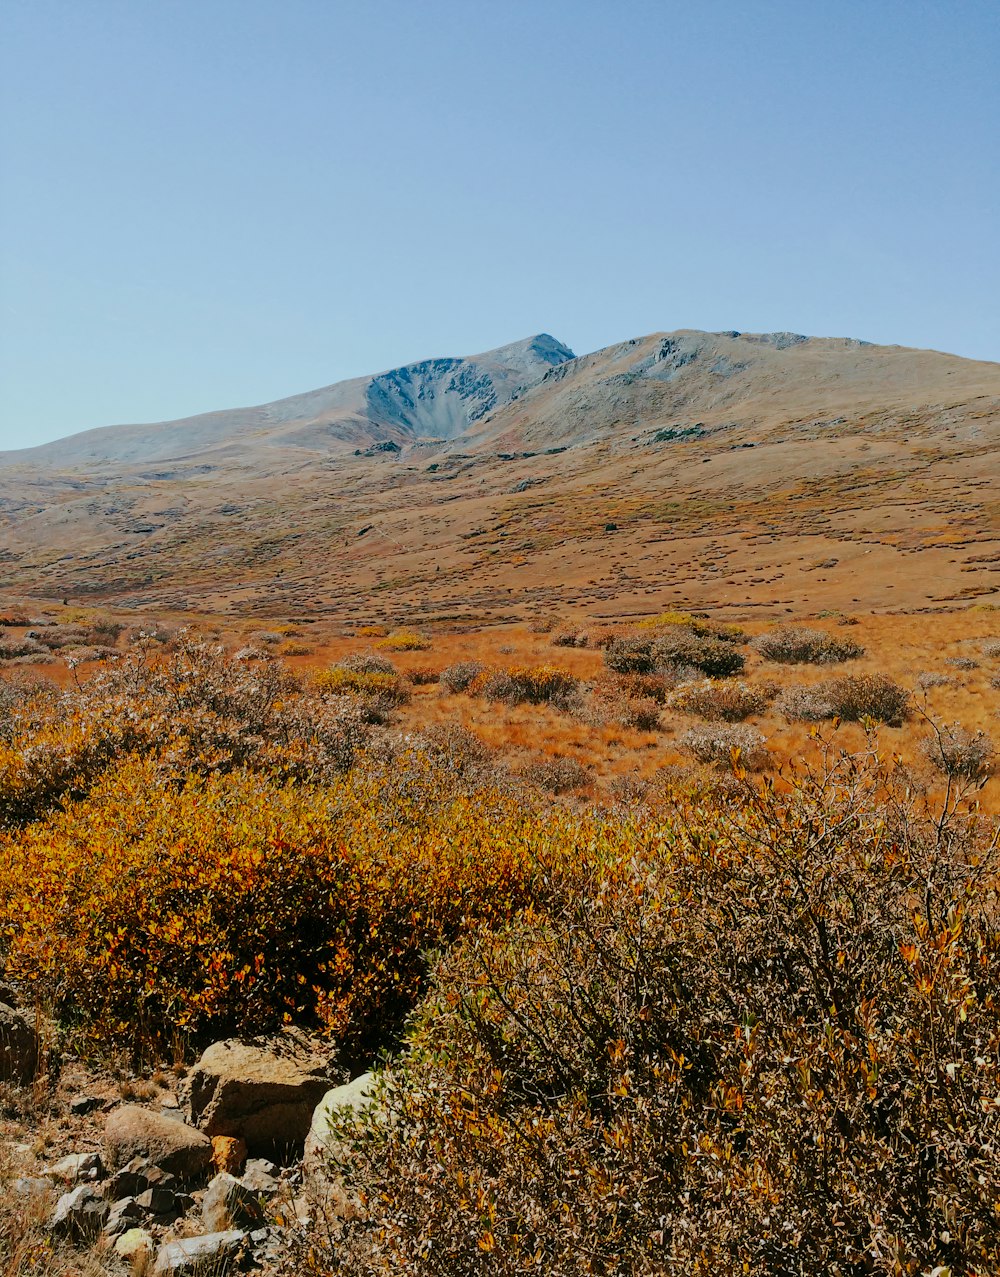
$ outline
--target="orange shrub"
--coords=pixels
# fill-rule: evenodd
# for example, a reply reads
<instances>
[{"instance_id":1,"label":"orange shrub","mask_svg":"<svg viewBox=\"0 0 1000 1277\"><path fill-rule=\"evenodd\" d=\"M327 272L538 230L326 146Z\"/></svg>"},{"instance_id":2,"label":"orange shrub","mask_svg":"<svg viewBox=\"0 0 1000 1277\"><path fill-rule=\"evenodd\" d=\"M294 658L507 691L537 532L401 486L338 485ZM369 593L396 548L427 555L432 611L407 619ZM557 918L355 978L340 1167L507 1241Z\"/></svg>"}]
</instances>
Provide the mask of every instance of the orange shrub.
<instances>
[{"instance_id":1,"label":"orange shrub","mask_svg":"<svg viewBox=\"0 0 1000 1277\"><path fill-rule=\"evenodd\" d=\"M538 818L488 790L469 797L454 788L449 771L406 755L393 759L391 773L347 777L326 790L289 786L244 771L189 780L184 786L163 777L154 761L129 760L100 780L90 797L0 843L0 945L8 974L50 997L58 1014L104 1040L164 1045L176 1029L196 1039L233 1032L265 1031L290 1021L318 1026L345 1040L386 1040L423 988L427 952L475 922L495 923L511 917L561 865L577 870L607 835L595 825L576 827L562 816Z\"/></svg>"}]
</instances>

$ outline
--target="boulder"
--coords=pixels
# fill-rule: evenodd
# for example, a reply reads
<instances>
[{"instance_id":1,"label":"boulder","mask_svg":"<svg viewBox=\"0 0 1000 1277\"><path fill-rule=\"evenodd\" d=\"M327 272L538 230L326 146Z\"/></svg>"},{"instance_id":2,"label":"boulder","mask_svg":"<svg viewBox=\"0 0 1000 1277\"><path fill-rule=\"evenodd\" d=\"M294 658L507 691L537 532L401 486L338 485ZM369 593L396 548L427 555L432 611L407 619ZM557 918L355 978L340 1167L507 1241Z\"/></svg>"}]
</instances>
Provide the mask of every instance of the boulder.
<instances>
[{"instance_id":1,"label":"boulder","mask_svg":"<svg viewBox=\"0 0 1000 1277\"><path fill-rule=\"evenodd\" d=\"M251 1152L269 1153L300 1148L308 1131L313 1111L331 1083L327 1058L302 1036L289 1033L276 1039L248 1041L228 1040L209 1046L188 1078L188 1092L192 1119L209 1137L224 1135L243 1138Z\"/></svg>"},{"instance_id":2,"label":"boulder","mask_svg":"<svg viewBox=\"0 0 1000 1277\"><path fill-rule=\"evenodd\" d=\"M331 1089L316 1108L305 1144L303 1163L303 1170L313 1193L323 1201L325 1214L329 1217L352 1219L362 1214L362 1206L357 1197L348 1192L341 1178L332 1168L330 1161L344 1150L333 1128L334 1115L360 1117L373 1103L374 1075L367 1073L345 1085Z\"/></svg>"},{"instance_id":3,"label":"boulder","mask_svg":"<svg viewBox=\"0 0 1000 1277\"><path fill-rule=\"evenodd\" d=\"M342 1116L347 1113L359 1116L371 1105L375 1076L368 1072L350 1082L327 1091L313 1113L304 1148L304 1168L307 1175L324 1177L325 1164L331 1156L337 1152L338 1144L332 1128L334 1114Z\"/></svg>"},{"instance_id":4,"label":"boulder","mask_svg":"<svg viewBox=\"0 0 1000 1277\"><path fill-rule=\"evenodd\" d=\"M34 1079L39 1065L38 1037L35 1028L23 1013L4 1003L0 1003L0 1083L13 1083L17 1085L29 1085Z\"/></svg>"},{"instance_id":5,"label":"boulder","mask_svg":"<svg viewBox=\"0 0 1000 1277\"><path fill-rule=\"evenodd\" d=\"M181 1179L194 1179L210 1165L213 1147L207 1136L184 1123L138 1106L127 1105L114 1110L108 1117L105 1128L105 1143L111 1165L121 1167L135 1158L145 1158L156 1167Z\"/></svg>"},{"instance_id":6,"label":"boulder","mask_svg":"<svg viewBox=\"0 0 1000 1277\"><path fill-rule=\"evenodd\" d=\"M88 1240L97 1236L101 1231L109 1215L109 1206L100 1193L88 1185L82 1185L59 1198L48 1226L55 1235L76 1240Z\"/></svg>"},{"instance_id":7,"label":"boulder","mask_svg":"<svg viewBox=\"0 0 1000 1277\"><path fill-rule=\"evenodd\" d=\"M239 1230L228 1230L169 1242L160 1248L152 1272L152 1277L182 1277L182 1275L214 1271L213 1266L236 1254L244 1243L246 1234Z\"/></svg>"},{"instance_id":8,"label":"boulder","mask_svg":"<svg viewBox=\"0 0 1000 1277\"><path fill-rule=\"evenodd\" d=\"M202 1201L202 1216L206 1227L213 1231L220 1232L230 1228L256 1228L264 1221L264 1213L258 1193L227 1173L216 1175L205 1191Z\"/></svg>"}]
</instances>

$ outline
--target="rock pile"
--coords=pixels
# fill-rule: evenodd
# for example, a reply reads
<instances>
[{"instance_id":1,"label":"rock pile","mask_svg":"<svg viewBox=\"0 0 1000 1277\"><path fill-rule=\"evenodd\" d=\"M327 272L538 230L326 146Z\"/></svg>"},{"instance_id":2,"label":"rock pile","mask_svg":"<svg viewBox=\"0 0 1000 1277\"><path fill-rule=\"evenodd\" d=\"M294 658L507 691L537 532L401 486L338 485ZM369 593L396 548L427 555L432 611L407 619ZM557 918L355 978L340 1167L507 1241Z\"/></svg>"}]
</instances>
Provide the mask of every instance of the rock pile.
<instances>
[{"instance_id":1,"label":"rock pile","mask_svg":"<svg viewBox=\"0 0 1000 1277\"><path fill-rule=\"evenodd\" d=\"M313 1200L323 1197L325 1208L344 1217L358 1209L323 1171L323 1156L331 1150L331 1115L341 1107L360 1114L370 1101L371 1075L332 1088L328 1063L318 1048L300 1036L285 1035L269 1042L224 1042L208 1047L183 1089L188 1107L158 1111L130 1102L112 1109L104 1122L102 1150L71 1154L47 1167L36 1178L17 1181L18 1192L33 1193L64 1189L49 1218L51 1234L85 1246L103 1237L119 1257L157 1277L202 1272L213 1264L268 1266L288 1250L290 1230L313 1217ZM308 1172L303 1165L303 1145L308 1145Z\"/></svg>"}]
</instances>

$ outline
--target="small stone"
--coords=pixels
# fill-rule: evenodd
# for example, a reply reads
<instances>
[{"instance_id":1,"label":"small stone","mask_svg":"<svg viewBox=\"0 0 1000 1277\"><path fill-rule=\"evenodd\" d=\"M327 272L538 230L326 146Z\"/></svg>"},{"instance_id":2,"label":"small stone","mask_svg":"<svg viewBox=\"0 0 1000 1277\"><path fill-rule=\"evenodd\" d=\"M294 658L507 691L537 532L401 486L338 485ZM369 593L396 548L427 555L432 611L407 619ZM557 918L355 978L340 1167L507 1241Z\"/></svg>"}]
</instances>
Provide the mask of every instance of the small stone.
<instances>
[{"instance_id":1,"label":"small stone","mask_svg":"<svg viewBox=\"0 0 1000 1277\"><path fill-rule=\"evenodd\" d=\"M176 1196L169 1188L154 1186L139 1195L136 1199L136 1203L144 1212L160 1218L174 1214L176 1210Z\"/></svg>"},{"instance_id":2,"label":"small stone","mask_svg":"<svg viewBox=\"0 0 1000 1277\"><path fill-rule=\"evenodd\" d=\"M71 1114L78 1116L84 1116L102 1107L103 1102L97 1097L82 1094L72 1098L69 1104L69 1110Z\"/></svg>"},{"instance_id":3,"label":"small stone","mask_svg":"<svg viewBox=\"0 0 1000 1277\"><path fill-rule=\"evenodd\" d=\"M214 1264L235 1254L244 1241L246 1234L239 1230L228 1230L170 1242L160 1248L151 1277L178 1277L208 1270Z\"/></svg>"},{"instance_id":4,"label":"small stone","mask_svg":"<svg viewBox=\"0 0 1000 1277\"><path fill-rule=\"evenodd\" d=\"M275 1176L265 1172L257 1166L248 1164L240 1182L257 1196L272 1197L282 1189L282 1181Z\"/></svg>"},{"instance_id":5,"label":"small stone","mask_svg":"<svg viewBox=\"0 0 1000 1277\"><path fill-rule=\"evenodd\" d=\"M244 1172L245 1175L253 1172L258 1172L264 1175L277 1178L280 1173L280 1169L274 1162L264 1158L253 1158L247 1160L245 1165Z\"/></svg>"},{"instance_id":6,"label":"small stone","mask_svg":"<svg viewBox=\"0 0 1000 1277\"><path fill-rule=\"evenodd\" d=\"M259 1225L265 1216L258 1195L228 1173L222 1173L212 1180L205 1192L202 1201L202 1216L208 1228L220 1232L227 1227L249 1227Z\"/></svg>"},{"instance_id":7,"label":"small stone","mask_svg":"<svg viewBox=\"0 0 1000 1277\"><path fill-rule=\"evenodd\" d=\"M102 1179L105 1173L100 1154L96 1152L69 1155L41 1172L46 1178L71 1184Z\"/></svg>"},{"instance_id":8,"label":"small stone","mask_svg":"<svg viewBox=\"0 0 1000 1277\"><path fill-rule=\"evenodd\" d=\"M247 1144L241 1137L218 1135L211 1139L213 1152L212 1163L217 1172L238 1175L247 1160Z\"/></svg>"},{"instance_id":9,"label":"small stone","mask_svg":"<svg viewBox=\"0 0 1000 1277\"><path fill-rule=\"evenodd\" d=\"M154 1238L144 1229L136 1227L130 1229L117 1238L114 1244L114 1251L122 1258L129 1261L135 1261L141 1253L150 1254L155 1246Z\"/></svg>"},{"instance_id":10,"label":"small stone","mask_svg":"<svg viewBox=\"0 0 1000 1277\"><path fill-rule=\"evenodd\" d=\"M72 1191L60 1197L49 1223L49 1228L54 1234L78 1240L95 1238L101 1230L109 1215L108 1203L90 1185L81 1185Z\"/></svg>"}]
</instances>

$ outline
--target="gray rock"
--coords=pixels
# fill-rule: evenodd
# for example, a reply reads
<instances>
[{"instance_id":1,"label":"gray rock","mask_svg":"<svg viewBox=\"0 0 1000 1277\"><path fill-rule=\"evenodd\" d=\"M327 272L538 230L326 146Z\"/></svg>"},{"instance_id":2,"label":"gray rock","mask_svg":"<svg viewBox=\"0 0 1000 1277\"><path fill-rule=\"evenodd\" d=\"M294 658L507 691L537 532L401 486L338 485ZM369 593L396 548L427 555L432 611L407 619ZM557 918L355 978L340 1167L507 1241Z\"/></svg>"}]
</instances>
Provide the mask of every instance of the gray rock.
<instances>
[{"instance_id":1,"label":"gray rock","mask_svg":"<svg viewBox=\"0 0 1000 1277\"><path fill-rule=\"evenodd\" d=\"M212 1264L235 1255L244 1242L246 1234L239 1230L227 1230L171 1242L162 1246L158 1253L151 1277L180 1277L187 1274L202 1273L209 1269Z\"/></svg>"},{"instance_id":2,"label":"gray rock","mask_svg":"<svg viewBox=\"0 0 1000 1277\"><path fill-rule=\"evenodd\" d=\"M190 1075L188 1086L192 1120L210 1136L224 1135L242 1137L253 1153L267 1153L301 1146L308 1132L313 1110L331 1084L327 1057L303 1036L289 1033L275 1039L244 1042L233 1040L215 1043L206 1050Z\"/></svg>"},{"instance_id":3,"label":"gray rock","mask_svg":"<svg viewBox=\"0 0 1000 1277\"><path fill-rule=\"evenodd\" d=\"M95 1152L70 1155L43 1169L42 1175L51 1180L73 1184L88 1181L92 1182L103 1178L105 1173L100 1154Z\"/></svg>"},{"instance_id":4,"label":"gray rock","mask_svg":"<svg viewBox=\"0 0 1000 1277\"><path fill-rule=\"evenodd\" d=\"M258 1163L249 1164L240 1178L241 1184L259 1197L270 1198L277 1194L283 1186L281 1180L274 1175L267 1173Z\"/></svg>"},{"instance_id":5,"label":"gray rock","mask_svg":"<svg viewBox=\"0 0 1000 1277\"><path fill-rule=\"evenodd\" d=\"M92 1239L100 1233L110 1213L108 1204L98 1192L88 1185L81 1185L59 1199L49 1223L49 1228L55 1235L79 1240Z\"/></svg>"},{"instance_id":6,"label":"gray rock","mask_svg":"<svg viewBox=\"0 0 1000 1277\"><path fill-rule=\"evenodd\" d=\"M228 1173L221 1173L212 1180L205 1192L202 1201L202 1216L206 1226L213 1231L222 1231L232 1227L246 1228L259 1226L264 1218L260 1195Z\"/></svg>"},{"instance_id":7,"label":"gray rock","mask_svg":"<svg viewBox=\"0 0 1000 1277\"><path fill-rule=\"evenodd\" d=\"M17 1085L27 1085L34 1080L39 1064L38 1040L34 1026L23 1013L6 1004L0 1003L0 1081Z\"/></svg>"},{"instance_id":8,"label":"gray rock","mask_svg":"<svg viewBox=\"0 0 1000 1277\"><path fill-rule=\"evenodd\" d=\"M112 1175L105 1187L106 1196L111 1200L137 1196L151 1186L147 1172L155 1169L144 1159L136 1158ZM173 1181L174 1177L162 1172L168 1180Z\"/></svg>"},{"instance_id":9,"label":"gray rock","mask_svg":"<svg viewBox=\"0 0 1000 1277\"><path fill-rule=\"evenodd\" d=\"M104 1224L104 1232L109 1236L116 1236L127 1231L144 1218L146 1213L134 1197L126 1197L116 1201L111 1205L108 1216Z\"/></svg>"},{"instance_id":10,"label":"gray rock","mask_svg":"<svg viewBox=\"0 0 1000 1277\"><path fill-rule=\"evenodd\" d=\"M156 1186L148 1189L135 1199L137 1204L143 1212L161 1219L167 1217L177 1215L177 1200L175 1194L168 1188Z\"/></svg>"},{"instance_id":11,"label":"gray rock","mask_svg":"<svg viewBox=\"0 0 1000 1277\"><path fill-rule=\"evenodd\" d=\"M161 1169L182 1179L193 1179L203 1172L211 1162L212 1146L207 1136L183 1123L134 1105L126 1105L111 1113L105 1125L105 1142L111 1164L122 1167L133 1158L142 1157Z\"/></svg>"},{"instance_id":12,"label":"gray rock","mask_svg":"<svg viewBox=\"0 0 1000 1277\"><path fill-rule=\"evenodd\" d=\"M251 1158L246 1161L244 1168L244 1177L251 1172L258 1173L271 1177L276 1178L280 1175L280 1169L274 1162L264 1158Z\"/></svg>"}]
</instances>

